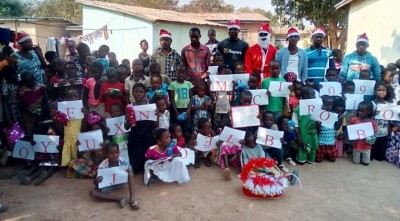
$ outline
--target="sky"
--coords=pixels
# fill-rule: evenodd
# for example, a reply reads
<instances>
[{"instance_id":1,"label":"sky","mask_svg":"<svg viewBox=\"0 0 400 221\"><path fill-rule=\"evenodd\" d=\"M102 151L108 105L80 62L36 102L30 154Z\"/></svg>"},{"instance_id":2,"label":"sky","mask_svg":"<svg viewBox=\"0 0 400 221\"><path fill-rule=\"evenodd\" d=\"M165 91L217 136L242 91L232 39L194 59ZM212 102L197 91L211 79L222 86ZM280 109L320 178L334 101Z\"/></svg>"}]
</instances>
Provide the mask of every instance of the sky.
<instances>
[{"instance_id":1,"label":"sky","mask_svg":"<svg viewBox=\"0 0 400 221\"><path fill-rule=\"evenodd\" d=\"M271 0L225 0L223 1L227 4L233 4L235 7L235 9L239 9L238 8L247 6L251 8L261 8L273 12L274 7L271 4ZM181 0L179 1L180 5L186 4L190 2L190 0Z\"/></svg>"}]
</instances>

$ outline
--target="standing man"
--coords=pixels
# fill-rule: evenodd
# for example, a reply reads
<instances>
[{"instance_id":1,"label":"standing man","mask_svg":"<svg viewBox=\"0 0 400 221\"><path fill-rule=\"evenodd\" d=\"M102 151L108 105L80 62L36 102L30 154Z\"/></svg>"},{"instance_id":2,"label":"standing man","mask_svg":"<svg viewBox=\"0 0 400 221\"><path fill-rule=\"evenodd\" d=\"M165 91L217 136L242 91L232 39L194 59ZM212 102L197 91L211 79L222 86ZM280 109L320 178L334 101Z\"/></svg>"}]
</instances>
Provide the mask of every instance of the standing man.
<instances>
[{"instance_id":1,"label":"standing man","mask_svg":"<svg viewBox=\"0 0 400 221\"><path fill-rule=\"evenodd\" d=\"M249 47L247 43L237 37L240 31L240 22L237 18L236 20L232 20L228 22L228 31L229 37L226 39L218 43L217 48L218 51L223 54L224 62L224 64L229 66L229 67L234 74L235 70L235 63L238 62L244 62L245 53Z\"/></svg>"},{"instance_id":2,"label":"standing man","mask_svg":"<svg viewBox=\"0 0 400 221\"><path fill-rule=\"evenodd\" d=\"M322 45L323 42L326 35L325 27L319 26L311 33L312 41L313 45L309 48L306 49L308 60L308 79L314 80L314 85L318 88L319 83L324 81L327 68L335 68L335 65L332 54L332 51Z\"/></svg>"},{"instance_id":3,"label":"standing man","mask_svg":"<svg viewBox=\"0 0 400 221\"><path fill-rule=\"evenodd\" d=\"M205 79L207 75L206 75L208 68L210 64L210 52L207 46L200 44L201 33L199 28L194 27L189 30L189 35L191 43L183 48L181 54L182 62L186 68L187 72L187 76L189 80L193 83L200 79Z\"/></svg>"},{"instance_id":4,"label":"standing man","mask_svg":"<svg viewBox=\"0 0 400 221\"><path fill-rule=\"evenodd\" d=\"M282 48L276 53L275 60L279 61L281 65L281 77L284 77L285 73L292 72L297 75L297 80L304 82L308 79L307 69L308 71L308 62L307 55L306 51L297 47L297 44L300 38L300 34L296 28L293 27L288 30L287 37L287 41L289 42L288 47Z\"/></svg>"},{"instance_id":5,"label":"standing man","mask_svg":"<svg viewBox=\"0 0 400 221\"><path fill-rule=\"evenodd\" d=\"M216 38L216 31L212 28L208 30L208 36L209 40L205 44L208 48L210 52L210 63L214 63L214 56L217 52L217 45L219 42Z\"/></svg>"},{"instance_id":6,"label":"standing man","mask_svg":"<svg viewBox=\"0 0 400 221\"><path fill-rule=\"evenodd\" d=\"M153 54L152 58L150 63L157 62L160 66L160 73L163 75L167 75L172 81L176 81L176 76L177 68L181 60L180 56L175 50L171 48L172 39L172 35L169 31L162 29L160 31L160 46L162 47L157 48Z\"/></svg>"},{"instance_id":7,"label":"standing man","mask_svg":"<svg viewBox=\"0 0 400 221\"><path fill-rule=\"evenodd\" d=\"M269 70L269 64L275 57L277 50L270 42L270 27L268 23L264 23L260 25L258 33L258 43L250 47L247 51L245 57L245 72L250 74L255 73L260 74L261 83L264 78L268 78L271 74Z\"/></svg>"},{"instance_id":8,"label":"standing man","mask_svg":"<svg viewBox=\"0 0 400 221\"><path fill-rule=\"evenodd\" d=\"M352 53L345 56L342 62L342 67L339 76L340 80L350 81L354 79L359 79L360 71L365 70L370 70L370 77L377 81L381 80L381 71L379 63L376 57L374 57L371 53L367 51L369 44L369 40L365 32L364 34L358 36L356 42L356 50Z\"/></svg>"}]
</instances>

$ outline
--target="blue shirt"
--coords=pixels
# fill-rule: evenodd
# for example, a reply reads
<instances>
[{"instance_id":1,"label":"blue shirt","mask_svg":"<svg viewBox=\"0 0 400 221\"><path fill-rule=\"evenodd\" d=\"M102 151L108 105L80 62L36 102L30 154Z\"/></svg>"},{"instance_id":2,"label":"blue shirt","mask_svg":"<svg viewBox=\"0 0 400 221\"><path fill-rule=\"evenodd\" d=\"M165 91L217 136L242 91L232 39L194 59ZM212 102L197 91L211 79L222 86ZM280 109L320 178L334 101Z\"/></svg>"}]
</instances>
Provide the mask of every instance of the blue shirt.
<instances>
[{"instance_id":1,"label":"blue shirt","mask_svg":"<svg viewBox=\"0 0 400 221\"><path fill-rule=\"evenodd\" d=\"M342 62L342 65L341 70L339 75L340 79L347 80L359 79L359 74L361 70L369 70L371 73L371 78L372 78L377 81L381 80L381 71L379 63L376 57L375 57L369 52L368 52L363 56L359 56L354 50L354 52L345 56Z\"/></svg>"},{"instance_id":2,"label":"blue shirt","mask_svg":"<svg viewBox=\"0 0 400 221\"><path fill-rule=\"evenodd\" d=\"M321 127L321 131L319 135L318 136L319 140L319 144L322 145L334 145L335 139L335 134L336 130L333 128L329 128L322 126Z\"/></svg>"},{"instance_id":3,"label":"blue shirt","mask_svg":"<svg viewBox=\"0 0 400 221\"><path fill-rule=\"evenodd\" d=\"M311 47L306 49L308 60L308 78L310 79L314 79L315 85L318 85L319 83L324 81L324 78L327 68L335 68L335 66L332 55L332 51L327 48L316 49L314 48L316 47L312 46Z\"/></svg>"}]
</instances>

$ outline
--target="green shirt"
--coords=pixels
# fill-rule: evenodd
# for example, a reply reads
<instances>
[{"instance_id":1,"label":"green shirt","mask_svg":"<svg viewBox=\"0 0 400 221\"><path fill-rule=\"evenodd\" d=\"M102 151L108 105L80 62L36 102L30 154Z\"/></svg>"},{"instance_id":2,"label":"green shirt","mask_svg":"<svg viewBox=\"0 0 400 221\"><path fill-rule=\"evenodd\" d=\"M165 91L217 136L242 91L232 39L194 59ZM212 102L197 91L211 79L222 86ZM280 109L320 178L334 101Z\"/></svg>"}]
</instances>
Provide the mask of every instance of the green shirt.
<instances>
[{"instance_id":1,"label":"green shirt","mask_svg":"<svg viewBox=\"0 0 400 221\"><path fill-rule=\"evenodd\" d=\"M175 95L173 99L174 99L176 106L176 108L187 108L190 102L190 89L194 88L193 87L192 83L188 81L184 81L183 83L178 83L176 80L169 85L168 90L171 90L175 92L174 95Z\"/></svg>"},{"instance_id":2,"label":"green shirt","mask_svg":"<svg viewBox=\"0 0 400 221\"><path fill-rule=\"evenodd\" d=\"M268 111L267 110L274 112L281 112L283 109L283 97L274 97L270 96L268 105L265 106L264 111ZM284 82L286 82L285 79L278 77L279 78L268 77L262 81L262 89L268 89L271 81Z\"/></svg>"},{"instance_id":3,"label":"green shirt","mask_svg":"<svg viewBox=\"0 0 400 221\"><path fill-rule=\"evenodd\" d=\"M300 116L300 107L296 107L294 110L294 115L296 115L297 119L297 126L299 130L299 134L304 143L309 144L310 148L314 150L318 148L318 137L317 128L315 124L315 121L311 119L311 115L304 115Z\"/></svg>"}]
</instances>

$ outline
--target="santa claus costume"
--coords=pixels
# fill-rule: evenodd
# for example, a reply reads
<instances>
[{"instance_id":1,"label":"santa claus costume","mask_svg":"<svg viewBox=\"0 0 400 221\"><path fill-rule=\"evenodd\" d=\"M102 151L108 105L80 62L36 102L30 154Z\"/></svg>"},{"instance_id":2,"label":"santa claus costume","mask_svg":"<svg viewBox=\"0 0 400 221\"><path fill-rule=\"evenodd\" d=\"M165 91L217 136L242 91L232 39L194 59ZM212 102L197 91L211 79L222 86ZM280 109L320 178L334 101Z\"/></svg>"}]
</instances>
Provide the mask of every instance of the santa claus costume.
<instances>
[{"instance_id":1,"label":"santa claus costume","mask_svg":"<svg viewBox=\"0 0 400 221\"><path fill-rule=\"evenodd\" d=\"M277 50L270 42L271 33L269 23L262 23L259 27L258 43L250 47L247 51L245 57L245 69L246 73L259 73L261 77L261 82L265 78L270 77L269 66L270 61L274 60Z\"/></svg>"}]
</instances>

